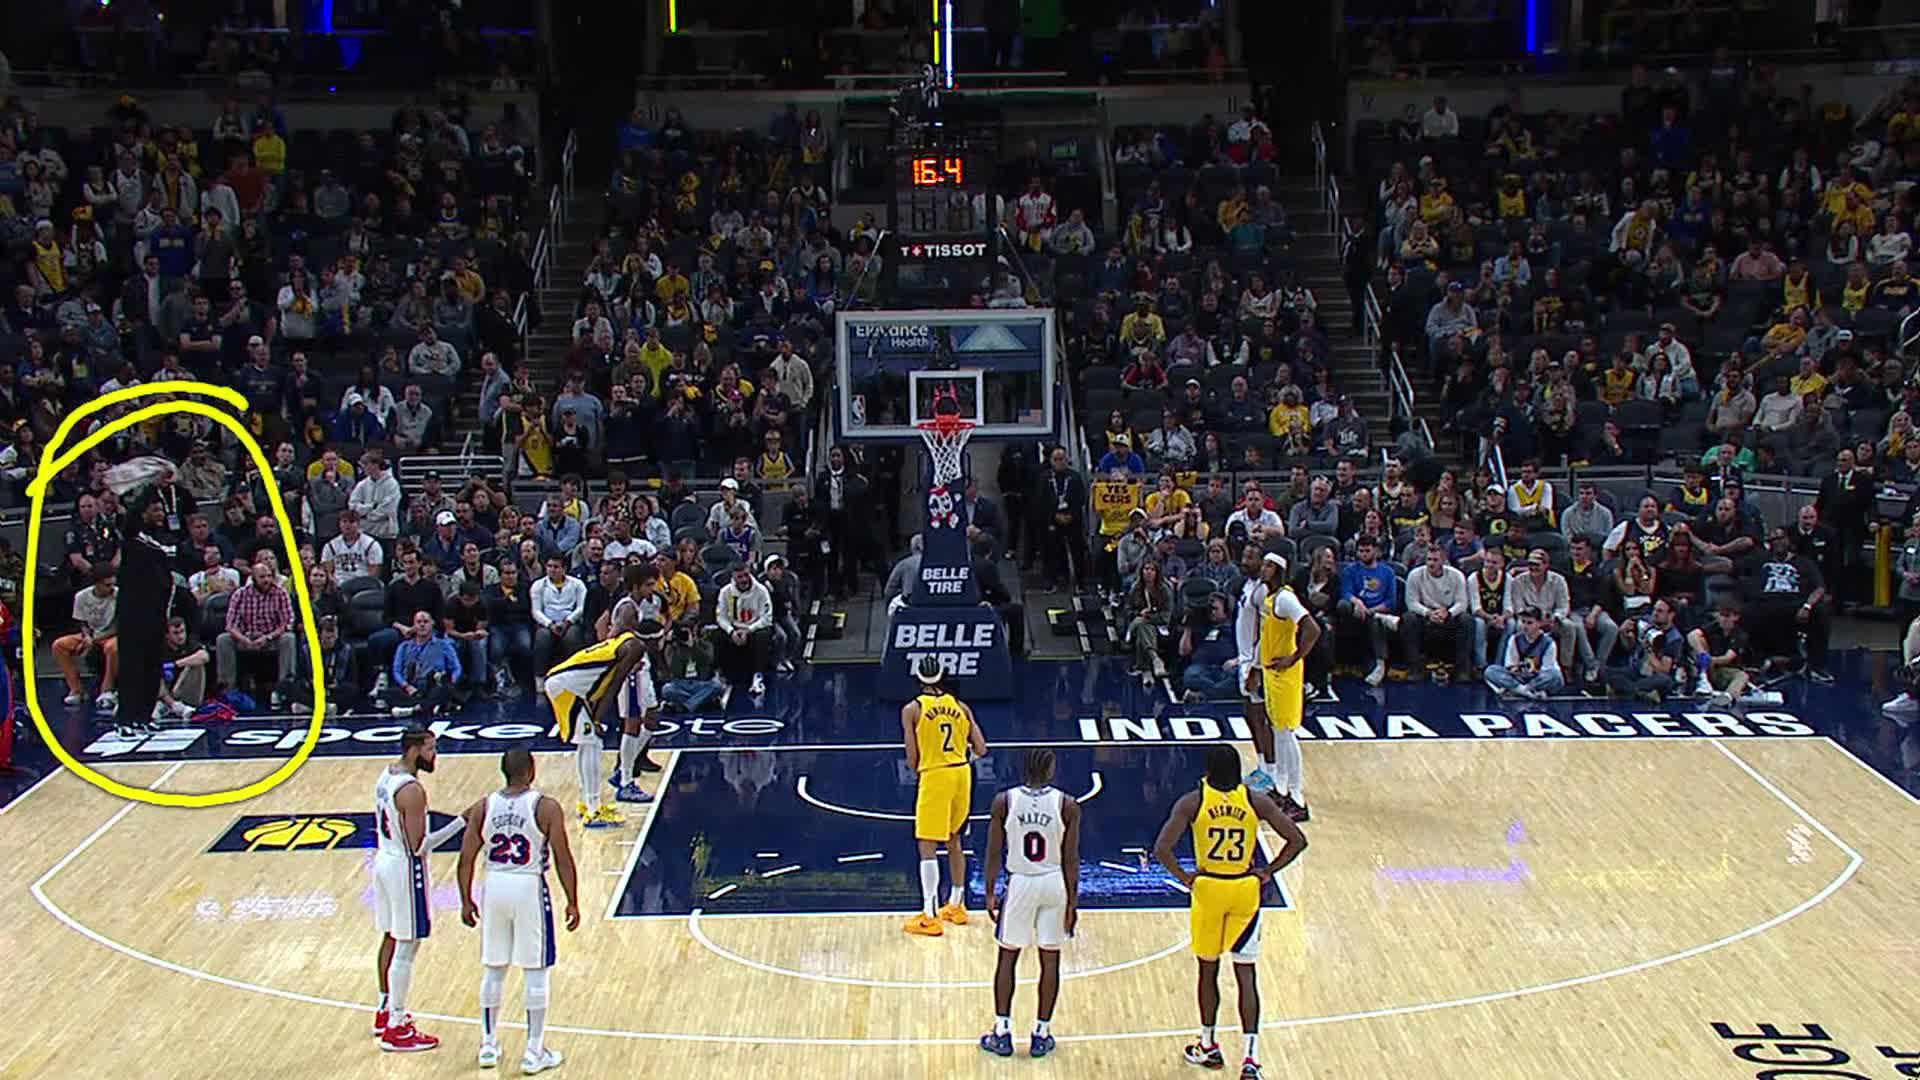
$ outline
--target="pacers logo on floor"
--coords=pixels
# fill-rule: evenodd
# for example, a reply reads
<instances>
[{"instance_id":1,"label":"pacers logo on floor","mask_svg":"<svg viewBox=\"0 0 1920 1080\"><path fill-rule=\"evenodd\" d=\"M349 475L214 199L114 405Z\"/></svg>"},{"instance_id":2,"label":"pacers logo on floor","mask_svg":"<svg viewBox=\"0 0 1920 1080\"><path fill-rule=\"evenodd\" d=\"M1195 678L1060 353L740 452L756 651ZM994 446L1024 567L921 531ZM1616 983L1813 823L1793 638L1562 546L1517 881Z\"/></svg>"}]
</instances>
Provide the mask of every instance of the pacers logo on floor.
<instances>
[{"instance_id":1,"label":"pacers logo on floor","mask_svg":"<svg viewBox=\"0 0 1920 1080\"><path fill-rule=\"evenodd\" d=\"M355 850L374 848L376 841L374 816L369 813L343 813L303 815L242 815L207 848L210 853L249 853L299 851ZM439 851L459 851L461 838L456 836L440 844ZM431 814L430 828L436 828L453 819L449 814Z\"/></svg>"}]
</instances>

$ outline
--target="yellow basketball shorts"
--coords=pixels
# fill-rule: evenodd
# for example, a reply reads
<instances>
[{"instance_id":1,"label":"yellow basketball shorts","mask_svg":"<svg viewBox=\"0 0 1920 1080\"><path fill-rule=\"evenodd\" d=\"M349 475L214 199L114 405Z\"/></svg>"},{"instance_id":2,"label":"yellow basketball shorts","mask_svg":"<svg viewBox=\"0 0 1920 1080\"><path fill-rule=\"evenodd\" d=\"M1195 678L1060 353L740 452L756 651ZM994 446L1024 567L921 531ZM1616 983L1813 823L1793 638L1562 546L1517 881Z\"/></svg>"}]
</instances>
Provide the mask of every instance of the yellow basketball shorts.
<instances>
[{"instance_id":1,"label":"yellow basketball shorts","mask_svg":"<svg viewBox=\"0 0 1920 1080\"><path fill-rule=\"evenodd\" d=\"M1263 673L1265 707L1266 716L1276 729L1291 730L1299 728L1303 722L1304 704L1304 684L1301 677Z\"/></svg>"},{"instance_id":2,"label":"yellow basketball shorts","mask_svg":"<svg viewBox=\"0 0 1920 1080\"><path fill-rule=\"evenodd\" d=\"M945 841L965 828L970 813L972 776L970 764L931 769L919 775L915 809L915 835L917 840Z\"/></svg>"},{"instance_id":3,"label":"yellow basketball shorts","mask_svg":"<svg viewBox=\"0 0 1920 1080\"><path fill-rule=\"evenodd\" d=\"M1192 952L1199 959L1216 960L1224 953L1230 953L1235 963L1254 963L1259 951L1259 922L1262 882L1252 875L1234 878L1209 877L1203 875L1195 880L1191 894L1190 931Z\"/></svg>"}]
</instances>

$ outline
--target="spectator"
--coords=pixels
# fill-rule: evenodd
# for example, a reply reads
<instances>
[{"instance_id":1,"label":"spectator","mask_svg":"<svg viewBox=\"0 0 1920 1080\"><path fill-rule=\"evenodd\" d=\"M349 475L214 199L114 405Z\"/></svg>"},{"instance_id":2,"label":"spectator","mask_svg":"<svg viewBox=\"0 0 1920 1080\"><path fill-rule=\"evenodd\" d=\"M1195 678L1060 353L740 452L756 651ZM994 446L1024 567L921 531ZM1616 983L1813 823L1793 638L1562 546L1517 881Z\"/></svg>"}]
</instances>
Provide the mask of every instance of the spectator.
<instances>
[{"instance_id":1,"label":"spectator","mask_svg":"<svg viewBox=\"0 0 1920 1080\"><path fill-rule=\"evenodd\" d=\"M1182 632L1179 650L1185 664L1181 677L1185 701L1193 703L1209 699L1235 699L1241 679L1237 644L1232 623L1233 596L1223 591L1216 591L1207 597L1207 618L1203 624L1190 623Z\"/></svg>"},{"instance_id":2,"label":"spectator","mask_svg":"<svg viewBox=\"0 0 1920 1080\"><path fill-rule=\"evenodd\" d=\"M1424 139L1431 140L1454 139L1460 135L1460 120L1458 114L1452 110L1445 96L1436 96L1431 107L1421 117L1421 134Z\"/></svg>"},{"instance_id":3,"label":"spectator","mask_svg":"<svg viewBox=\"0 0 1920 1080\"><path fill-rule=\"evenodd\" d=\"M397 646L412 630L413 613L426 611L438 626L443 613L445 594L438 581L427 577L423 554L408 544L400 548L398 560L401 573L385 587L383 613L386 625L369 636L367 646L373 662L382 671L375 685L375 694L386 691L385 670Z\"/></svg>"},{"instance_id":4,"label":"spectator","mask_svg":"<svg viewBox=\"0 0 1920 1080\"><path fill-rule=\"evenodd\" d=\"M1509 636L1504 649L1502 662L1488 666L1485 672L1486 682L1504 698L1515 697L1531 700L1540 700L1562 690L1564 682L1554 636L1544 632L1546 619L1541 612L1530 608L1518 613L1520 632Z\"/></svg>"},{"instance_id":5,"label":"spectator","mask_svg":"<svg viewBox=\"0 0 1920 1080\"><path fill-rule=\"evenodd\" d=\"M1609 665L1619 632L1618 625L1607 606L1608 584L1595 560L1597 544L1593 537L1604 534L1581 533L1571 541L1571 556L1567 581L1569 593L1569 619L1574 630L1575 660L1587 683L1598 683L1602 669Z\"/></svg>"},{"instance_id":6,"label":"spectator","mask_svg":"<svg viewBox=\"0 0 1920 1080\"><path fill-rule=\"evenodd\" d=\"M1613 668L1605 672L1606 683L1616 693L1659 704L1663 696L1675 690L1686 643L1676 622L1676 609L1670 601L1662 598L1654 600L1648 620L1631 620L1622 626L1622 641L1629 646L1630 654L1626 666Z\"/></svg>"},{"instance_id":7,"label":"spectator","mask_svg":"<svg viewBox=\"0 0 1920 1080\"><path fill-rule=\"evenodd\" d=\"M1579 484L1575 503L1560 513L1560 530L1570 543L1580 537L1604 538L1614 529L1613 511L1598 500L1597 487L1592 480L1583 478Z\"/></svg>"},{"instance_id":8,"label":"spectator","mask_svg":"<svg viewBox=\"0 0 1920 1080\"><path fill-rule=\"evenodd\" d=\"M411 615L409 635L397 645L392 657L390 672L394 702L391 711L396 717L433 716L450 704L456 686L462 681L463 674L457 650L453 642L437 633L437 620L430 611L420 610Z\"/></svg>"},{"instance_id":9,"label":"spectator","mask_svg":"<svg viewBox=\"0 0 1920 1080\"><path fill-rule=\"evenodd\" d=\"M399 535L399 512L402 500L402 492L398 481L387 468L384 452L370 448L361 459L361 479L354 485L347 504L358 515L365 530L378 540L391 541Z\"/></svg>"},{"instance_id":10,"label":"spectator","mask_svg":"<svg viewBox=\"0 0 1920 1080\"><path fill-rule=\"evenodd\" d=\"M90 586L75 593L72 604L72 615L77 628L73 633L56 638L52 647L53 655L69 689L64 703L71 707L85 704L89 701L80 672L80 662L97 649L101 665L98 696L92 700L97 710L107 712L117 707L118 697L115 688L118 671L117 608L118 592L113 564L101 563L92 568Z\"/></svg>"},{"instance_id":11,"label":"spectator","mask_svg":"<svg viewBox=\"0 0 1920 1080\"><path fill-rule=\"evenodd\" d=\"M585 640L584 617L587 587L580 579L568 575L565 556L557 552L544 556L546 575L533 585L530 593L531 615L535 628L533 632L532 659L537 695L545 699L543 674L553 663L570 655L583 646ZM556 504L549 500L549 520Z\"/></svg>"},{"instance_id":12,"label":"spectator","mask_svg":"<svg viewBox=\"0 0 1920 1080\"><path fill-rule=\"evenodd\" d=\"M1797 667L1801 653L1799 639L1804 637L1805 674L1811 681L1827 684L1834 680L1827 667L1830 637L1830 594L1817 561L1796 545L1793 533L1778 525L1770 528L1766 553L1750 562L1743 584L1756 633L1755 655L1765 659L1769 671Z\"/></svg>"},{"instance_id":13,"label":"spectator","mask_svg":"<svg viewBox=\"0 0 1920 1080\"><path fill-rule=\"evenodd\" d=\"M766 586L755 579L749 566L742 564L734 568L731 580L721 588L715 611L716 630L714 640L718 667L732 681L750 675L750 693L757 697L765 692L764 672L767 668L773 634L772 600Z\"/></svg>"},{"instance_id":14,"label":"spectator","mask_svg":"<svg viewBox=\"0 0 1920 1080\"><path fill-rule=\"evenodd\" d=\"M498 562L493 583L484 587L483 594L488 626L488 661L496 694L505 697L514 692L517 670L529 670L533 660L533 621L528 590L521 581L517 560L505 558Z\"/></svg>"},{"instance_id":15,"label":"spectator","mask_svg":"<svg viewBox=\"0 0 1920 1080\"><path fill-rule=\"evenodd\" d=\"M1372 665L1366 677L1369 686L1378 686L1385 678L1390 638L1399 628L1399 617L1394 613L1399 604L1399 581L1389 566L1380 560L1379 538L1363 534L1356 543L1357 560L1342 567L1341 580L1340 612L1345 620L1366 632L1371 653Z\"/></svg>"},{"instance_id":16,"label":"spectator","mask_svg":"<svg viewBox=\"0 0 1920 1080\"><path fill-rule=\"evenodd\" d=\"M430 324L420 329L418 342L410 350L407 363L408 371L415 376L457 377L461 369L461 361L458 351L449 341L441 340L435 326Z\"/></svg>"},{"instance_id":17,"label":"spectator","mask_svg":"<svg viewBox=\"0 0 1920 1080\"><path fill-rule=\"evenodd\" d=\"M1408 669L1416 679L1425 668L1425 643L1429 635L1449 640L1454 651L1453 668L1455 682L1469 682L1473 668L1471 655L1473 635L1469 620L1471 603L1467 581L1460 570L1448 564L1445 552L1440 547L1429 547L1422 564L1413 568L1406 577L1406 615L1399 628Z\"/></svg>"},{"instance_id":18,"label":"spectator","mask_svg":"<svg viewBox=\"0 0 1920 1080\"><path fill-rule=\"evenodd\" d=\"M1469 579L1470 613L1472 620L1472 661L1476 677L1482 675L1487 662L1489 643L1496 648L1496 662L1505 656L1505 640L1511 629L1511 621L1505 603L1507 586L1506 561L1503 547L1488 546L1481 554L1480 568Z\"/></svg>"},{"instance_id":19,"label":"spectator","mask_svg":"<svg viewBox=\"0 0 1920 1080\"><path fill-rule=\"evenodd\" d=\"M279 584L272 560L262 559L252 564L250 584L233 593L228 605L224 631L215 639L219 675L226 685L237 686L239 682L239 664L242 656L273 656L276 666L273 684L277 688L294 673L296 644L293 634L293 607L287 591ZM284 705L284 695L276 688L274 705Z\"/></svg>"}]
</instances>

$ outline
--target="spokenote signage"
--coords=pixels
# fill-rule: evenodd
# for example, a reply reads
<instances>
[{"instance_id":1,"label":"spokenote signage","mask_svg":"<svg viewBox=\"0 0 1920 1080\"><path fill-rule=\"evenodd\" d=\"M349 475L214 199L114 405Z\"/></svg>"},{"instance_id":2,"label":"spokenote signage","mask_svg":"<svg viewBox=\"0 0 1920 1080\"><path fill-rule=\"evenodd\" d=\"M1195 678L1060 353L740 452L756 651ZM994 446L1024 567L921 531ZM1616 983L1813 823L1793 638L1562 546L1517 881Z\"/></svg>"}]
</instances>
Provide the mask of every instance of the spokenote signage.
<instances>
[{"instance_id":1,"label":"spokenote signage","mask_svg":"<svg viewBox=\"0 0 1920 1080\"><path fill-rule=\"evenodd\" d=\"M191 727L167 729L154 734L123 737L113 733L104 734L79 752L86 759L190 757L237 757L283 755L306 738L307 726L277 723L245 723L222 729ZM520 722L475 723L441 719L427 726L437 734L440 752L496 752L514 745L549 741L562 748L555 726ZM772 741L787 727L781 719L761 716L700 716L664 718L654 737L664 744L669 740L725 740L751 746ZM334 756L364 754L397 747L408 724L371 722L363 725L335 724L322 728L315 753Z\"/></svg>"}]
</instances>

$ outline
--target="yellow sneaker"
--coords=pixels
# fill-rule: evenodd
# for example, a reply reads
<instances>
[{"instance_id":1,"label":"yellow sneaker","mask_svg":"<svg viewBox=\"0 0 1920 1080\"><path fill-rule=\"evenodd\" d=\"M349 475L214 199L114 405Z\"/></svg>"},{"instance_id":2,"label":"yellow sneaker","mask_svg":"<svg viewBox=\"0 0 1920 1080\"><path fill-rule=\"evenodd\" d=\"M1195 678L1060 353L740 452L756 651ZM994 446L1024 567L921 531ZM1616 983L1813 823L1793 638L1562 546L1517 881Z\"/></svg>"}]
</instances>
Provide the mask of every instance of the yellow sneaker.
<instances>
[{"instance_id":1,"label":"yellow sneaker","mask_svg":"<svg viewBox=\"0 0 1920 1080\"><path fill-rule=\"evenodd\" d=\"M944 932L944 927L939 919L922 915L916 915L908 920L904 927L905 933L922 936L942 936Z\"/></svg>"},{"instance_id":2,"label":"yellow sneaker","mask_svg":"<svg viewBox=\"0 0 1920 1080\"><path fill-rule=\"evenodd\" d=\"M938 909L938 917L942 920L957 926L963 926L969 923L967 912L963 905L956 903L950 903Z\"/></svg>"},{"instance_id":3,"label":"yellow sneaker","mask_svg":"<svg viewBox=\"0 0 1920 1080\"><path fill-rule=\"evenodd\" d=\"M601 825L615 826L624 825L626 819L611 803L602 805L595 817L595 823Z\"/></svg>"}]
</instances>

